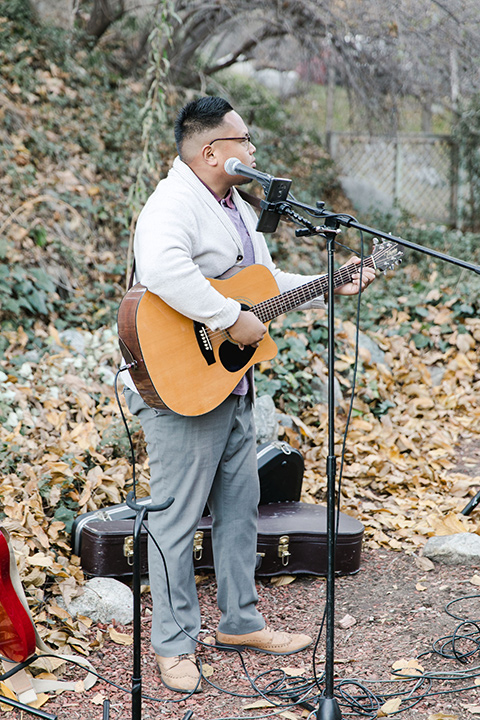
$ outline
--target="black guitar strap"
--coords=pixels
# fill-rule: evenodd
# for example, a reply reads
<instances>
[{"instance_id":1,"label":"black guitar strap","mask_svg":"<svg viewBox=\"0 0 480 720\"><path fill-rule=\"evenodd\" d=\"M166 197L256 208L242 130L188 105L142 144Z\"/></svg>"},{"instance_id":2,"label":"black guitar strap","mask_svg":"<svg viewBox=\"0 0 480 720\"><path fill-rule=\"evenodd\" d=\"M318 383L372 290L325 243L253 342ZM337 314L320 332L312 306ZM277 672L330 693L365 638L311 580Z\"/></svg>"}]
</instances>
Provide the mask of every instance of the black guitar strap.
<instances>
[{"instance_id":1,"label":"black guitar strap","mask_svg":"<svg viewBox=\"0 0 480 720\"><path fill-rule=\"evenodd\" d=\"M130 273L127 289L127 291L131 289L133 286L135 271L135 257L133 257L132 267Z\"/></svg>"}]
</instances>

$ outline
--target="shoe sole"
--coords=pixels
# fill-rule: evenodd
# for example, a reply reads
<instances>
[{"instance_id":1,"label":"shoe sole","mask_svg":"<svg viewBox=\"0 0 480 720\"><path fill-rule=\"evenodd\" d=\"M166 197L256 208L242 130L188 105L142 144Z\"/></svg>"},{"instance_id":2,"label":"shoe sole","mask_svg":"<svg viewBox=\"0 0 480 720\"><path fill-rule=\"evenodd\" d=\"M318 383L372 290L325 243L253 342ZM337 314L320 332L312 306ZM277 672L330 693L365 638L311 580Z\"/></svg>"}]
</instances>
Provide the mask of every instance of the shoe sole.
<instances>
[{"instance_id":1,"label":"shoe sole","mask_svg":"<svg viewBox=\"0 0 480 720\"><path fill-rule=\"evenodd\" d=\"M177 692L185 694L197 693L202 692L201 683L200 685L200 680L199 678L199 683L195 689L176 688L171 686L167 684L163 678L164 677L160 677L162 684L168 689L174 692Z\"/></svg>"},{"instance_id":2,"label":"shoe sole","mask_svg":"<svg viewBox=\"0 0 480 720\"><path fill-rule=\"evenodd\" d=\"M309 647L313 643L311 642L297 649L284 652L264 649L255 646L234 644L223 643L220 641L216 640L216 646L221 649L236 650L240 651L247 650L251 650L265 654L280 655L284 656L294 654L303 650Z\"/></svg>"}]
</instances>

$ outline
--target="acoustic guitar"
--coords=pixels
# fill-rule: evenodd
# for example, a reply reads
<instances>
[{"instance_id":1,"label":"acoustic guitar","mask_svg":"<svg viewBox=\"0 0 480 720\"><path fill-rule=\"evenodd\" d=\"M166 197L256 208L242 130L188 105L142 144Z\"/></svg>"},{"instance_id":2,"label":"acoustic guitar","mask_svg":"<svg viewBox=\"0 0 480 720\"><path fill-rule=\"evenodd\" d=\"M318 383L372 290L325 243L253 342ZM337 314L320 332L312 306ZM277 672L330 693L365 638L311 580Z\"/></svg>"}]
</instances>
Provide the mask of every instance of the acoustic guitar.
<instances>
[{"instance_id":1,"label":"acoustic guitar","mask_svg":"<svg viewBox=\"0 0 480 720\"><path fill-rule=\"evenodd\" d=\"M127 362L132 364L131 376L141 396L148 405L157 409L169 409L181 415L199 416L215 408L231 393L247 370L256 363L271 359L277 354L277 346L267 331L257 348L247 347L240 349L225 331L212 331L205 325L183 316L139 283L126 292L118 311L118 329L120 349ZM227 279L210 279L211 284L223 295L238 300L244 309L252 312L267 326L272 319L326 293L328 289L328 274L323 275L281 295L272 273L262 265L250 265ZM376 245L373 254L363 260L365 266L386 270L399 263L403 253L396 243L383 241ZM334 288L348 283L359 269L359 264L351 264L338 269L334 274Z\"/></svg>"},{"instance_id":2,"label":"acoustic guitar","mask_svg":"<svg viewBox=\"0 0 480 720\"><path fill-rule=\"evenodd\" d=\"M34 654L36 649L36 640L35 627L20 598L12 580L17 577L17 570L16 561L6 531L0 527L0 654L12 661L20 663L26 660Z\"/></svg>"}]
</instances>

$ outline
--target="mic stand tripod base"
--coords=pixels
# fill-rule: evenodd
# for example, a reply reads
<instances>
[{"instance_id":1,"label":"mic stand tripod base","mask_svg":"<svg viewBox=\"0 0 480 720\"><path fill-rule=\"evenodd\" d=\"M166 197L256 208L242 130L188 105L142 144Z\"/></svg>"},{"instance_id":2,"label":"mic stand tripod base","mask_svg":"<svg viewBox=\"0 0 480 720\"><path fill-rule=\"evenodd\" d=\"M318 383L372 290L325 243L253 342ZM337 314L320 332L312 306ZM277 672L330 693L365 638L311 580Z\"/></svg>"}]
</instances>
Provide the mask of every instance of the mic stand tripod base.
<instances>
[{"instance_id":1,"label":"mic stand tripod base","mask_svg":"<svg viewBox=\"0 0 480 720\"><path fill-rule=\"evenodd\" d=\"M342 716L338 702L336 698L320 698L319 705L316 715L317 720L341 720Z\"/></svg>"}]
</instances>

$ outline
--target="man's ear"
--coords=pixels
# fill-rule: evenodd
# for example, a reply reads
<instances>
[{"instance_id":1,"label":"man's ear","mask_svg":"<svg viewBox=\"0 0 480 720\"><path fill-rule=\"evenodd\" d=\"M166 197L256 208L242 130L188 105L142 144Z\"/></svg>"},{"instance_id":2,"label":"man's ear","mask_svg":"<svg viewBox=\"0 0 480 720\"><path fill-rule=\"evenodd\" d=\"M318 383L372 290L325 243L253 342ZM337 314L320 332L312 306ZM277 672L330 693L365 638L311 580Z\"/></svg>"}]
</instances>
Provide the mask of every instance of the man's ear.
<instances>
[{"instance_id":1,"label":"man's ear","mask_svg":"<svg viewBox=\"0 0 480 720\"><path fill-rule=\"evenodd\" d=\"M218 161L215 155L214 150L211 145L205 145L202 149L201 154L203 159L205 163L213 167L218 165Z\"/></svg>"}]
</instances>

